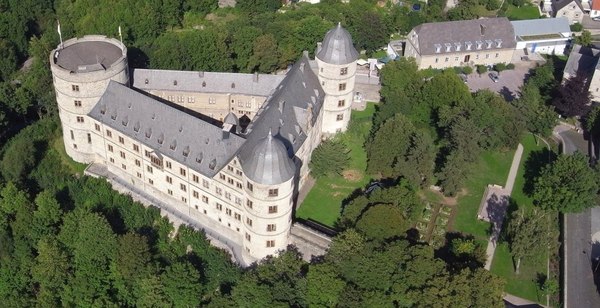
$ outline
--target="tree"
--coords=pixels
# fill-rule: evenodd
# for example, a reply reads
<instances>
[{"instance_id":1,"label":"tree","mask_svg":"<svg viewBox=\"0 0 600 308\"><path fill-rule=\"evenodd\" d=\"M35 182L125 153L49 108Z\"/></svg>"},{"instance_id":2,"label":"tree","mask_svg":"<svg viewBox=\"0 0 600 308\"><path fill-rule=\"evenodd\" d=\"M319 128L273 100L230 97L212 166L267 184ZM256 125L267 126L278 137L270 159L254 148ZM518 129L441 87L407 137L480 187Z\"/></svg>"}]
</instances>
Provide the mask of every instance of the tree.
<instances>
[{"instance_id":1,"label":"tree","mask_svg":"<svg viewBox=\"0 0 600 308\"><path fill-rule=\"evenodd\" d=\"M0 170L3 176L6 180L21 183L34 166L36 159L36 151L34 143L30 140L19 138L10 143L9 144L0 163Z\"/></svg>"},{"instance_id":2,"label":"tree","mask_svg":"<svg viewBox=\"0 0 600 308\"><path fill-rule=\"evenodd\" d=\"M160 276L160 280L164 288L164 292L171 302L173 306L180 307L196 307L200 305L200 298L202 289L202 285L200 283L200 273L188 261L181 261L173 264L166 268L165 272Z\"/></svg>"},{"instance_id":3,"label":"tree","mask_svg":"<svg viewBox=\"0 0 600 308\"><path fill-rule=\"evenodd\" d=\"M561 111L563 115L567 117L578 116L585 116L591 108L591 95L587 87L582 86L588 83L588 77L585 76L583 72L577 72L577 74L567 79L559 88L559 96L554 99L554 104L557 109Z\"/></svg>"},{"instance_id":4,"label":"tree","mask_svg":"<svg viewBox=\"0 0 600 308\"><path fill-rule=\"evenodd\" d=\"M535 178L533 195L534 203L542 209L559 211L563 213L577 213L596 205L596 198L598 191L598 184L596 175L588 163L587 157L579 152L569 155L563 155L550 164L544 167L539 176Z\"/></svg>"},{"instance_id":5,"label":"tree","mask_svg":"<svg viewBox=\"0 0 600 308\"><path fill-rule=\"evenodd\" d=\"M575 43L581 45L585 47L588 47L592 45L592 39L591 32L587 30L583 30L581 34L581 35L575 37Z\"/></svg>"},{"instance_id":6,"label":"tree","mask_svg":"<svg viewBox=\"0 0 600 308\"><path fill-rule=\"evenodd\" d=\"M480 75L485 74L488 70L487 66L483 65L477 65L476 68L477 73Z\"/></svg>"},{"instance_id":7,"label":"tree","mask_svg":"<svg viewBox=\"0 0 600 308\"><path fill-rule=\"evenodd\" d=\"M551 242L551 234L549 226L548 212L537 209L531 211L519 210L514 212L510 218L506 227L506 233L509 246L515 265L515 272L519 275L520 266L522 259L532 256L538 251L548 250Z\"/></svg>"},{"instance_id":8,"label":"tree","mask_svg":"<svg viewBox=\"0 0 600 308\"><path fill-rule=\"evenodd\" d=\"M152 271L150 267L151 266L150 259L151 257L150 248L145 237L134 233L128 233L118 238L118 247L115 258L110 267L111 273L115 288L118 290L118 296L123 303L134 306L138 299L135 296L135 289L140 281L150 275Z\"/></svg>"},{"instance_id":9,"label":"tree","mask_svg":"<svg viewBox=\"0 0 600 308\"><path fill-rule=\"evenodd\" d=\"M507 69L507 65L504 63L498 63L494 65L494 71L495 69L498 73L499 74L503 71Z\"/></svg>"},{"instance_id":10,"label":"tree","mask_svg":"<svg viewBox=\"0 0 600 308\"><path fill-rule=\"evenodd\" d=\"M60 297L67 282L70 278L71 272L70 260L64 249L55 238L49 237L40 240L37 246L37 250L38 254L34 265L31 271L33 279L39 284L40 288L38 299L39 302L49 306L60 306Z\"/></svg>"},{"instance_id":11,"label":"tree","mask_svg":"<svg viewBox=\"0 0 600 308\"><path fill-rule=\"evenodd\" d=\"M335 307L339 301L339 298L346 284L346 282L337 276L334 266L328 263L324 263L320 264L311 264L307 276L307 302L310 307Z\"/></svg>"},{"instance_id":12,"label":"tree","mask_svg":"<svg viewBox=\"0 0 600 308\"><path fill-rule=\"evenodd\" d=\"M253 50L253 54L249 62L249 66L251 69L251 71L265 72L270 72L274 71L277 67L279 62L279 54L278 50L277 41L275 37L271 34L265 34L265 35L258 36L254 42Z\"/></svg>"},{"instance_id":13,"label":"tree","mask_svg":"<svg viewBox=\"0 0 600 308\"><path fill-rule=\"evenodd\" d=\"M309 165L311 170L311 174L316 178L325 176L340 175L349 165L349 152L346 148L345 144L339 139L329 139L320 143L320 145L314 150Z\"/></svg>"},{"instance_id":14,"label":"tree","mask_svg":"<svg viewBox=\"0 0 600 308\"><path fill-rule=\"evenodd\" d=\"M528 81L522 86L520 91L521 93L519 98L511 102L518 112L516 113L521 116L527 130L528 130L534 134L544 137L549 136L556 122L556 115L553 108L545 105L539 90L533 83Z\"/></svg>"},{"instance_id":15,"label":"tree","mask_svg":"<svg viewBox=\"0 0 600 308\"><path fill-rule=\"evenodd\" d=\"M379 241L402 236L408 228L409 224L403 216L403 212L396 206L382 204L369 207L365 212L358 220L356 224L357 230L363 233L367 238Z\"/></svg>"}]
</instances>

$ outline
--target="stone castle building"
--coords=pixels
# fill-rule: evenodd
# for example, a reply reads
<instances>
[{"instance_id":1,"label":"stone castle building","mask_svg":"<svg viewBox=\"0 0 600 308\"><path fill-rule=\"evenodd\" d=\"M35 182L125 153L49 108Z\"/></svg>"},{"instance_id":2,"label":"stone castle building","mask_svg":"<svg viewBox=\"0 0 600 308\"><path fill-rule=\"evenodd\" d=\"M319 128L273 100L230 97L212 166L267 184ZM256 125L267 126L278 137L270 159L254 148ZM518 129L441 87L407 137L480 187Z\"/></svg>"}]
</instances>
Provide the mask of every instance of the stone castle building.
<instances>
[{"instance_id":1,"label":"stone castle building","mask_svg":"<svg viewBox=\"0 0 600 308\"><path fill-rule=\"evenodd\" d=\"M339 25L327 33L322 43L318 44L315 61L310 61L306 52L285 75L246 74L138 69L129 71L126 47L118 40L96 35L70 39L51 52L50 61L66 152L76 161L103 168L105 176L116 178L156 199L173 206L194 220L217 230L220 236L243 247L243 260L248 263L286 248L289 243L292 215L298 191L302 188L309 173L308 165L313 151L323 138L347 129L350 116L358 54L347 31Z\"/></svg>"}]
</instances>

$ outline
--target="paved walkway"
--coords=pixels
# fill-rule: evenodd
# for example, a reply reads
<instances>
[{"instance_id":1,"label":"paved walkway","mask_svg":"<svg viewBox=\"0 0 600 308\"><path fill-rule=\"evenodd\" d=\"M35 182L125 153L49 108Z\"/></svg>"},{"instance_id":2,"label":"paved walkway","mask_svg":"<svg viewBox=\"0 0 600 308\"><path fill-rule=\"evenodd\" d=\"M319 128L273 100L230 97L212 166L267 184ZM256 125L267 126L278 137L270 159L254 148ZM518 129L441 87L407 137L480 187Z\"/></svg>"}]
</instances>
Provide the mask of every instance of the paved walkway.
<instances>
[{"instance_id":1,"label":"paved walkway","mask_svg":"<svg viewBox=\"0 0 600 308\"><path fill-rule=\"evenodd\" d=\"M486 251L487 257L485 267L486 270L490 270L498 240L501 231L505 213L508 206L508 202L511 195L523 152L523 146L519 144L514 156L506 183L503 189L493 190L485 190L489 192L485 204L487 216L481 219L487 218L492 224L492 233L490 237Z\"/></svg>"}]
</instances>

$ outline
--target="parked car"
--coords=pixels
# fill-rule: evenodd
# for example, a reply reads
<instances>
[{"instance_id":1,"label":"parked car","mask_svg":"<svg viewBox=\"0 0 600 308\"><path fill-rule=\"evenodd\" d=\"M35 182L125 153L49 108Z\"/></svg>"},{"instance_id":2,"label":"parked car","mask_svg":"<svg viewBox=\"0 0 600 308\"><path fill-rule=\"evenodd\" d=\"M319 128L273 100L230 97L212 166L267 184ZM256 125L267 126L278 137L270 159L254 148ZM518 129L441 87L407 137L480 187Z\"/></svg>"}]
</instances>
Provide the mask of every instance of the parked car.
<instances>
[{"instance_id":1,"label":"parked car","mask_svg":"<svg viewBox=\"0 0 600 308\"><path fill-rule=\"evenodd\" d=\"M499 77L498 75L493 73L490 73L488 74L489 76L492 80L492 81L496 83L497 82L499 82Z\"/></svg>"},{"instance_id":2,"label":"parked car","mask_svg":"<svg viewBox=\"0 0 600 308\"><path fill-rule=\"evenodd\" d=\"M468 79L467 75L465 74L461 74L463 73L459 74L458 73L459 78L465 83L467 83Z\"/></svg>"}]
</instances>

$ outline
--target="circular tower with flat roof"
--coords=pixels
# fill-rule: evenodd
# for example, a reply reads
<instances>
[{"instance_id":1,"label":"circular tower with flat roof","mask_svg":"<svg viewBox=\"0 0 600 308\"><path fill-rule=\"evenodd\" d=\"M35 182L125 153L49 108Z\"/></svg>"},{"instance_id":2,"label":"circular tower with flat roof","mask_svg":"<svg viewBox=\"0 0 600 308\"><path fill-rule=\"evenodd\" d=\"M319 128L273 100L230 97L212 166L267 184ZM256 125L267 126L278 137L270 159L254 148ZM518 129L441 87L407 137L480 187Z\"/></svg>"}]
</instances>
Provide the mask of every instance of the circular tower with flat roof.
<instances>
[{"instance_id":1,"label":"circular tower with flat roof","mask_svg":"<svg viewBox=\"0 0 600 308\"><path fill-rule=\"evenodd\" d=\"M82 38L74 38L66 41L50 53L50 64L62 128L65 147L67 154L76 161L83 163L89 163L94 161L94 148L94 144L102 141L94 140L90 130L95 129L94 124L87 115L104 93L110 80L129 85L129 77L126 47L118 40L98 35L89 35Z\"/></svg>"},{"instance_id":2,"label":"circular tower with flat roof","mask_svg":"<svg viewBox=\"0 0 600 308\"><path fill-rule=\"evenodd\" d=\"M328 31L322 43L318 45L316 56L316 60L318 67L318 78L325 93L322 129L324 135L331 135L336 133L345 131L347 129L351 114L351 107L353 100L356 68L356 64L359 54L353 45L351 35L339 23L337 27Z\"/></svg>"},{"instance_id":3,"label":"circular tower with flat roof","mask_svg":"<svg viewBox=\"0 0 600 308\"><path fill-rule=\"evenodd\" d=\"M240 156L244 175L246 202L244 214L244 237L243 245L245 258L251 262L256 259L261 259L269 255L274 255L280 250L285 250L288 244L292 221L294 178L296 168L282 141L273 136L270 131L267 136L259 140Z\"/></svg>"}]
</instances>

